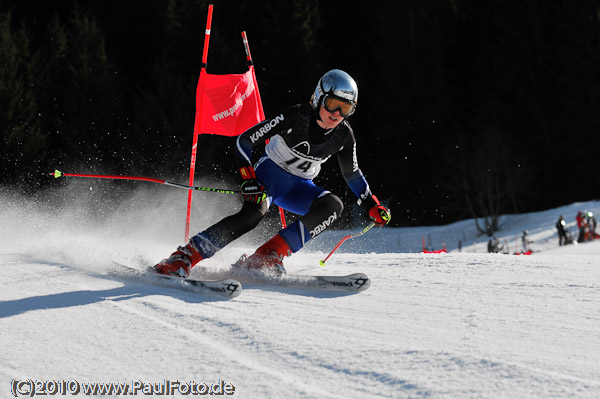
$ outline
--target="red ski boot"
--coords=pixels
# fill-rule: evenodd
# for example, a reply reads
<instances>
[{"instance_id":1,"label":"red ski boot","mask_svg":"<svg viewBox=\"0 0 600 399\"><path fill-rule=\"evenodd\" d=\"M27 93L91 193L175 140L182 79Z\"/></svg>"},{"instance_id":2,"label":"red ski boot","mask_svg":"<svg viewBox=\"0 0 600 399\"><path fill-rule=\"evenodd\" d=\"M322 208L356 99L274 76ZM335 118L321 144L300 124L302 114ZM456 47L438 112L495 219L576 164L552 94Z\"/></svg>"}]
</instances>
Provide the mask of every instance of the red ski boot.
<instances>
[{"instance_id":1,"label":"red ski boot","mask_svg":"<svg viewBox=\"0 0 600 399\"><path fill-rule=\"evenodd\" d=\"M286 271L283 265L283 258L286 256L290 256L292 252L290 248L281 235L277 234L271 239L256 250L255 253L248 257L244 255L242 257L234 266L244 266L250 269L261 269L259 270L275 274L285 274Z\"/></svg>"},{"instance_id":2,"label":"red ski boot","mask_svg":"<svg viewBox=\"0 0 600 399\"><path fill-rule=\"evenodd\" d=\"M154 268L158 273L186 278L189 276L190 270L193 266L203 259L203 258L196 248L194 243L191 239L187 245L178 247L178 249L167 259L162 260L161 262L154 266Z\"/></svg>"}]
</instances>

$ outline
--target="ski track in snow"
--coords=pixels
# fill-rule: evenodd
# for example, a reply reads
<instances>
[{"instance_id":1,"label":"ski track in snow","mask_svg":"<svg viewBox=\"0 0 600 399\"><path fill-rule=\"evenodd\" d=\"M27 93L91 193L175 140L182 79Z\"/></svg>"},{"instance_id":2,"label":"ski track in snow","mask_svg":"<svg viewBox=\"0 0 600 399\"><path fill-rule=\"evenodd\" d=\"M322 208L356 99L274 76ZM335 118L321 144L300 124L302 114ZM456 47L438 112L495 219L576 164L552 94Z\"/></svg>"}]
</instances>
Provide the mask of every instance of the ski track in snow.
<instances>
[{"instance_id":1,"label":"ski track in snow","mask_svg":"<svg viewBox=\"0 0 600 399\"><path fill-rule=\"evenodd\" d=\"M359 294L322 293L273 287L246 286L241 296L227 302L172 288L161 287L63 265L1 253L3 295L0 304L0 323L6 363L0 370L6 391L12 378L71 379L86 381L161 381L165 378L195 381L215 381L221 378L235 385L238 397L410 398L415 397L593 397L599 393L599 298L598 269L592 258L551 264L548 258L475 254L417 255L413 254L339 255L335 269L341 273L355 270L357 262L367 266L373 282L371 289ZM312 254L306 258L319 260Z\"/></svg>"},{"instance_id":2,"label":"ski track in snow","mask_svg":"<svg viewBox=\"0 0 600 399\"><path fill-rule=\"evenodd\" d=\"M110 228L127 229L116 222L101 226L79 225L13 204L9 211L0 211L0 220L6 228L0 244L0 397L9 397L12 379L75 380L82 382L161 382L165 379L213 383L221 379L236 386L234 397L238 398L599 398L600 390L600 242L524 256L478 253L421 254L415 253L336 253L324 269L317 265L327 252L307 252L290 257L285 265L291 274L346 274L362 270L373 279L369 290L356 294L245 284L241 296L228 301L170 287L150 284L116 272L112 260L142 266L172 252L173 244L141 239L137 236L112 234ZM229 264L251 248L240 246L224 251L193 270L194 278L220 278Z\"/></svg>"}]
</instances>

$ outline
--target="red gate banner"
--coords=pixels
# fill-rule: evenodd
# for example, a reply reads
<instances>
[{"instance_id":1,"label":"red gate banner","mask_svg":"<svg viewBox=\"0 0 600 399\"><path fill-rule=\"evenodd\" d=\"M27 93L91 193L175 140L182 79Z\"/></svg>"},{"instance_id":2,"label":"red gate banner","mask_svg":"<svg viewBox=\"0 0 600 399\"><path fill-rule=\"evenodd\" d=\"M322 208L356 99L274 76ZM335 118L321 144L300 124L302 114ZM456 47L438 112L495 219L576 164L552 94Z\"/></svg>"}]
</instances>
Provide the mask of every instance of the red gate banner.
<instances>
[{"instance_id":1,"label":"red gate banner","mask_svg":"<svg viewBox=\"0 0 600 399\"><path fill-rule=\"evenodd\" d=\"M254 73L254 68L251 64L245 74L235 74L219 75L209 74L202 68L196 95L196 113L194 129L194 134L201 134L205 133L228 136L236 136L263 120L261 116L261 106L259 93L257 89Z\"/></svg>"}]
</instances>

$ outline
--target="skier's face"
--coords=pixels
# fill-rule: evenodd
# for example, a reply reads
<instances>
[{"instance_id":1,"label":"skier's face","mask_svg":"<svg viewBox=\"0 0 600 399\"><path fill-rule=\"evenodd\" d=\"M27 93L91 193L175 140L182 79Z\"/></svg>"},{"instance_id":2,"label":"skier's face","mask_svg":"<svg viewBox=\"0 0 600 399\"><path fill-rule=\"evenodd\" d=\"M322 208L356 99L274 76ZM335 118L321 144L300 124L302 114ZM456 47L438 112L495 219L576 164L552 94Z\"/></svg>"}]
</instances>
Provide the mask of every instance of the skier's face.
<instances>
[{"instance_id":1,"label":"skier's face","mask_svg":"<svg viewBox=\"0 0 600 399\"><path fill-rule=\"evenodd\" d=\"M336 127L340 123L341 123L344 119L340 113L339 109L332 112L327 111L323 106L319 106L319 114L320 118L317 122L319 126L325 129L332 129Z\"/></svg>"}]
</instances>

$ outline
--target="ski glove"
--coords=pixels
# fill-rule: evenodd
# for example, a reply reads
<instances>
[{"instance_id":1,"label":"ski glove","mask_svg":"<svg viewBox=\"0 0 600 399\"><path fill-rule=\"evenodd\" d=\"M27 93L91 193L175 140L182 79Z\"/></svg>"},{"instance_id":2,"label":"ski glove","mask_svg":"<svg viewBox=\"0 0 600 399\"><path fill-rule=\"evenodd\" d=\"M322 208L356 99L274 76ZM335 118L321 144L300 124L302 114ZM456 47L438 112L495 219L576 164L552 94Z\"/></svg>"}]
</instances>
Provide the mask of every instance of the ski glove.
<instances>
[{"instance_id":1,"label":"ski glove","mask_svg":"<svg viewBox=\"0 0 600 399\"><path fill-rule=\"evenodd\" d=\"M241 193L243 200L259 204L265 200L267 196L264 186L261 185L256 178L256 175L253 166L247 166L239 169L239 171L243 181L241 184Z\"/></svg>"},{"instance_id":2,"label":"ski glove","mask_svg":"<svg viewBox=\"0 0 600 399\"><path fill-rule=\"evenodd\" d=\"M368 214L370 218L374 221L376 226L385 226L390 222L391 218L391 211L386 207L382 205L376 197L373 194L370 199L375 203L369 210Z\"/></svg>"},{"instance_id":3,"label":"ski glove","mask_svg":"<svg viewBox=\"0 0 600 399\"><path fill-rule=\"evenodd\" d=\"M376 225L381 227L386 225L390 222L391 218L391 211L386 207L382 205L376 205L369 210L369 215Z\"/></svg>"}]
</instances>

